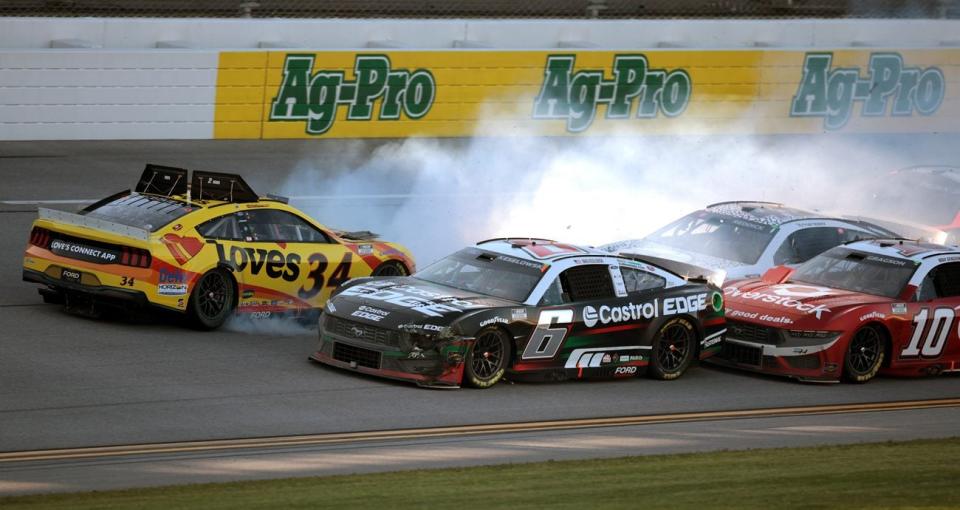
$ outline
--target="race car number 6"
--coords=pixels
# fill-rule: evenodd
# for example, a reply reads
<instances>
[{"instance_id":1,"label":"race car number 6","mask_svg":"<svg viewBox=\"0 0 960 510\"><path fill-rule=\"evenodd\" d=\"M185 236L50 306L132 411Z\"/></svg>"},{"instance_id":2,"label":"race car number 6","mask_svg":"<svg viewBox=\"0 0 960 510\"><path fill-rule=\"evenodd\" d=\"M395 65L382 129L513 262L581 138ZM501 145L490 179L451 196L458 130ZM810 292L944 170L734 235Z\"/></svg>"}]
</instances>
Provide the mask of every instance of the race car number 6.
<instances>
[{"instance_id":1,"label":"race car number 6","mask_svg":"<svg viewBox=\"0 0 960 510\"><path fill-rule=\"evenodd\" d=\"M559 349L568 331L566 327L553 327L562 324L572 324L575 313L570 308L562 310L548 310L541 312L537 325L522 355L522 359L545 359L554 357Z\"/></svg>"}]
</instances>

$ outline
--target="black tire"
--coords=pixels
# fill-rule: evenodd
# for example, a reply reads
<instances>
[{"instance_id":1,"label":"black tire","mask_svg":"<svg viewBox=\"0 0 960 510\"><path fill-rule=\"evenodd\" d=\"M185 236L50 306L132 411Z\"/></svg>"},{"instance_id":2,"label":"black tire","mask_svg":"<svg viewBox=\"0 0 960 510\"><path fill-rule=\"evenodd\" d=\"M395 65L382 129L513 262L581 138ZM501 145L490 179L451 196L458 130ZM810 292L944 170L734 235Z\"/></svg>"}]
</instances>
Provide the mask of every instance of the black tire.
<instances>
[{"instance_id":1,"label":"black tire","mask_svg":"<svg viewBox=\"0 0 960 510\"><path fill-rule=\"evenodd\" d=\"M467 354L465 362L464 375L464 381L472 387L484 389L492 386L498 382L503 376L507 367L510 354L509 338L503 331L495 327L488 327L477 333L476 339Z\"/></svg>"},{"instance_id":2,"label":"black tire","mask_svg":"<svg viewBox=\"0 0 960 510\"><path fill-rule=\"evenodd\" d=\"M401 263L397 261L388 261L381 264L372 272L372 276L377 277L407 276L409 273L406 267Z\"/></svg>"},{"instance_id":3,"label":"black tire","mask_svg":"<svg viewBox=\"0 0 960 510\"><path fill-rule=\"evenodd\" d=\"M222 269L214 269L204 274L197 282L190 296L188 307L188 312L194 327L203 330L211 330L219 328L227 319L233 310L235 299L235 292L231 276Z\"/></svg>"},{"instance_id":4,"label":"black tire","mask_svg":"<svg viewBox=\"0 0 960 510\"><path fill-rule=\"evenodd\" d=\"M843 379L855 383L864 383L876 376L882 365L886 351L886 337L883 331L874 326L865 326L855 332L853 337L850 341L844 359Z\"/></svg>"},{"instance_id":5,"label":"black tire","mask_svg":"<svg viewBox=\"0 0 960 510\"><path fill-rule=\"evenodd\" d=\"M681 317L673 319L663 324L653 337L651 355L648 371L650 377L661 380L672 380L681 376L691 364L698 344L698 336L696 328L690 320Z\"/></svg>"}]
</instances>

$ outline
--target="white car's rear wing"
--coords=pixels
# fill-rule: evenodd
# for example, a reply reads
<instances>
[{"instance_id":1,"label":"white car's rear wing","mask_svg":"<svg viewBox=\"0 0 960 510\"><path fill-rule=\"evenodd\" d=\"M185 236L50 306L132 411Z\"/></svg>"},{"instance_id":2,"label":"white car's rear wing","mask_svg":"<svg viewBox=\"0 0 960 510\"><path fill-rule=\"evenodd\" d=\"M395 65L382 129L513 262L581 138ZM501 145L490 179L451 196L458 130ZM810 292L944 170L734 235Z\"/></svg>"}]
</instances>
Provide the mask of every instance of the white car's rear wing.
<instances>
[{"instance_id":1,"label":"white car's rear wing","mask_svg":"<svg viewBox=\"0 0 960 510\"><path fill-rule=\"evenodd\" d=\"M79 226L124 236L143 241L148 241L150 234L148 230L90 217L78 214L41 207L38 209L40 218L62 223Z\"/></svg>"}]
</instances>

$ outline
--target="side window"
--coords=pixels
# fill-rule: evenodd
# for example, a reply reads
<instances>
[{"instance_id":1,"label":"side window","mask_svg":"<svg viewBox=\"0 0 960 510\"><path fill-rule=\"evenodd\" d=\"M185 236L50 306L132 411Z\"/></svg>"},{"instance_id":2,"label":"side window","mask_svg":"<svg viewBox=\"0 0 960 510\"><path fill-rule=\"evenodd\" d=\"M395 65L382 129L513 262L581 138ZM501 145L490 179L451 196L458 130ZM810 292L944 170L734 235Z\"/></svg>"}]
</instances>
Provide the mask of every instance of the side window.
<instances>
[{"instance_id":1,"label":"side window","mask_svg":"<svg viewBox=\"0 0 960 510\"><path fill-rule=\"evenodd\" d=\"M569 299L565 297L564 301L581 301L608 298L613 298L615 294L612 280L610 275L610 271L607 265L586 265L570 268L563 272L560 276L562 287Z\"/></svg>"},{"instance_id":2,"label":"side window","mask_svg":"<svg viewBox=\"0 0 960 510\"><path fill-rule=\"evenodd\" d=\"M960 296L960 262L954 262L940 265L933 269L924 279L919 292L918 299L922 301L937 298L955 297Z\"/></svg>"},{"instance_id":3,"label":"side window","mask_svg":"<svg viewBox=\"0 0 960 510\"><path fill-rule=\"evenodd\" d=\"M241 240L241 234L237 216L236 214L228 214L208 221L196 227L196 229L203 237L208 239L229 240Z\"/></svg>"},{"instance_id":4,"label":"side window","mask_svg":"<svg viewBox=\"0 0 960 510\"><path fill-rule=\"evenodd\" d=\"M330 243L330 239L303 219L284 211L265 209L257 209L236 213L244 236L253 241Z\"/></svg>"},{"instance_id":5,"label":"side window","mask_svg":"<svg viewBox=\"0 0 960 510\"><path fill-rule=\"evenodd\" d=\"M875 237L865 232L856 230L833 227L815 227L799 230L790 234L774 255L774 265L791 264L799 264L829 249L849 241Z\"/></svg>"},{"instance_id":6,"label":"side window","mask_svg":"<svg viewBox=\"0 0 960 510\"><path fill-rule=\"evenodd\" d=\"M564 298L563 291L561 287L561 283L559 278L556 278L545 292L538 306L550 306L562 304L564 303Z\"/></svg>"},{"instance_id":7,"label":"side window","mask_svg":"<svg viewBox=\"0 0 960 510\"><path fill-rule=\"evenodd\" d=\"M642 292L666 287L666 279L648 272L632 268L621 266L621 273L622 273L626 289L628 293Z\"/></svg>"}]
</instances>

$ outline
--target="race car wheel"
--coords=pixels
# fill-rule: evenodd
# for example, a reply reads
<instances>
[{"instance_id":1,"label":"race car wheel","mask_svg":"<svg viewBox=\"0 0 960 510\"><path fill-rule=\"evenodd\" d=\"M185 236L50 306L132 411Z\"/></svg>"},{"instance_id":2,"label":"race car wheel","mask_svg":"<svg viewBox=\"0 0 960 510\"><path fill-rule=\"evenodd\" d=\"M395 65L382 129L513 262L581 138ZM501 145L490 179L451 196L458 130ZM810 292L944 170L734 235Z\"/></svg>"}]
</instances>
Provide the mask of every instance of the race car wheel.
<instances>
[{"instance_id":1,"label":"race car wheel","mask_svg":"<svg viewBox=\"0 0 960 510\"><path fill-rule=\"evenodd\" d=\"M696 329L690 320L683 318L676 318L664 324L653 338L652 350L648 373L653 378L663 380L671 380L680 377L692 362L697 341Z\"/></svg>"},{"instance_id":2,"label":"race car wheel","mask_svg":"<svg viewBox=\"0 0 960 510\"><path fill-rule=\"evenodd\" d=\"M845 357L843 375L848 382L863 383L868 381L876 375L881 367L885 355L886 343L882 332L873 326L866 326L856 332L850 342Z\"/></svg>"},{"instance_id":3,"label":"race car wheel","mask_svg":"<svg viewBox=\"0 0 960 510\"><path fill-rule=\"evenodd\" d=\"M477 335L472 347L467 354L465 362L464 379L469 385L478 388L487 388L494 385L503 377L510 353L509 340L506 334L499 329L492 327L481 330Z\"/></svg>"},{"instance_id":4,"label":"race car wheel","mask_svg":"<svg viewBox=\"0 0 960 510\"><path fill-rule=\"evenodd\" d=\"M408 276L408 271L400 262L394 261L388 261L381 264L373 271L372 276L379 277L402 276Z\"/></svg>"},{"instance_id":5,"label":"race car wheel","mask_svg":"<svg viewBox=\"0 0 960 510\"><path fill-rule=\"evenodd\" d=\"M233 308L234 302L234 288L229 276L223 270L214 269L201 277L195 286L189 301L188 310L195 326L205 330L212 330L221 326L229 316Z\"/></svg>"}]
</instances>

